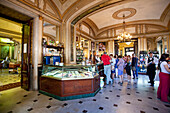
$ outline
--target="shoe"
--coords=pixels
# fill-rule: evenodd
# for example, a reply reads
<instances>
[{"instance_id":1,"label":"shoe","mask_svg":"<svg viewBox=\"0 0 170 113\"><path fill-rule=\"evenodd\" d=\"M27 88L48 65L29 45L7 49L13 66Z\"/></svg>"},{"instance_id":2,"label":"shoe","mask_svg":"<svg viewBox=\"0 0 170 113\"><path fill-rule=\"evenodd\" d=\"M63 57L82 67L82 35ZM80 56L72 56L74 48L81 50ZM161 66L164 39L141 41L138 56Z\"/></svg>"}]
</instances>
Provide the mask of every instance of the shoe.
<instances>
[{"instance_id":1,"label":"shoe","mask_svg":"<svg viewBox=\"0 0 170 113\"><path fill-rule=\"evenodd\" d=\"M150 81L147 83L152 83Z\"/></svg>"},{"instance_id":2,"label":"shoe","mask_svg":"<svg viewBox=\"0 0 170 113\"><path fill-rule=\"evenodd\" d=\"M138 79L138 77L135 78Z\"/></svg>"},{"instance_id":3,"label":"shoe","mask_svg":"<svg viewBox=\"0 0 170 113\"><path fill-rule=\"evenodd\" d=\"M161 100L161 98L157 97L158 100Z\"/></svg>"},{"instance_id":4,"label":"shoe","mask_svg":"<svg viewBox=\"0 0 170 113\"><path fill-rule=\"evenodd\" d=\"M136 78L131 78L134 79Z\"/></svg>"},{"instance_id":5,"label":"shoe","mask_svg":"<svg viewBox=\"0 0 170 113\"><path fill-rule=\"evenodd\" d=\"M149 85L153 87L155 85L153 84Z\"/></svg>"}]
</instances>

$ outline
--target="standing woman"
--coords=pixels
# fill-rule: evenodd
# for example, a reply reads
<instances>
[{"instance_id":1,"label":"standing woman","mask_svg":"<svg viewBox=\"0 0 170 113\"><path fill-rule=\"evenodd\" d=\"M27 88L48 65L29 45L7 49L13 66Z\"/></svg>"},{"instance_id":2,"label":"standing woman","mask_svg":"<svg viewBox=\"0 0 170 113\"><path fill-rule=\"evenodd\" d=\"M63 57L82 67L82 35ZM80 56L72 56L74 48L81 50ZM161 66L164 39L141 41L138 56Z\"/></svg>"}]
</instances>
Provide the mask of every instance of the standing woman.
<instances>
[{"instance_id":1,"label":"standing woman","mask_svg":"<svg viewBox=\"0 0 170 113\"><path fill-rule=\"evenodd\" d=\"M170 103L170 101L168 99L168 95L170 87L170 70L168 66L167 61L166 61L168 57L166 54L162 54L161 56L160 63L160 68L161 70L159 74L160 81L157 93L157 98L161 99L161 101Z\"/></svg>"},{"instance_id":2,"label":"standing woman","mask_svg":"<svg viewBox=\"0 0 170 113\"><path fill-rule=\"evenodd\" d=\"M128 55L125 69L126 69L126 72L128 76L128 83L130 83L131 79L131 60L130 55Z\"/></svg>"},{"instance_id":3,"label":"standing woman","mask_svg":"<svg viewBox=\"0 0 170 113\"><path fill-rule=\"evenodd\" d=\"M122 57L123 56L118 56L119 60L117 66L118 64L118 75L120 79L120 85L124 84L123 83L123 75L124 65L125 63Z\"/></svg>"},{"instance_id":4,"label":"standing woman","mask_svg":"<svg viewBox=\"0 0 170 113\"><path fill-rule=\"evenodd\" d=\"M118 55L116 55L115 61L116 59L115 68L115 74L117 78L119 77L118 74L118 65L117 64L119 60L118 57Z\"/></svg>"},{"instance_id":5,"label":"standing woman","mask_svg":"<svg viewBox=\"0 0 170 113\"><path fill-rule=\"evenodd\" d=\"M110 54L111 61L110 59L111 65L111 74L113 82L113 86L114 84L115 80L114 82L115 72L115 65L116 61L114 56L112 55L114 54Z\"/></svg>"}]
</instances>

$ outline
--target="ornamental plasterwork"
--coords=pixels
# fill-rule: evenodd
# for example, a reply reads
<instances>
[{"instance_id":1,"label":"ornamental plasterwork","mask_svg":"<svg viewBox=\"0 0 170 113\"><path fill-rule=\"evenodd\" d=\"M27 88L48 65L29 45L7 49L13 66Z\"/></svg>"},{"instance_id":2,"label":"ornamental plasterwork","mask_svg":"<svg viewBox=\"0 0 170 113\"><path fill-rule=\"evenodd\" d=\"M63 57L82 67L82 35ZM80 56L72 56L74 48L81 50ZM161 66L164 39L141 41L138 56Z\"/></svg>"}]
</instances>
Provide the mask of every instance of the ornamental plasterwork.
<instances>
[{"instance_id":1,"label":"ornamental plasterwork","mask_svg":"<svg viewBox=\"0 0 170 113\"><path fill-rule=\"evenodd\" d=\"M62 3L60 4L63 4L68 0L58 0Z\"/></svg>"},{"instance_id":2,"label":"ornamental plasterwork","mask_svg":"<svg viewBox=\"0 0 170 113\"><path fill-rule=\"evenodd\" d=\"M125 14L124 20L125 19L129 18L135 15L136 13L136 9L132 8L123 8L125 9L121 9L113 13L112 17L115 19L123 19L123 14Z\"/></svg>"}]
</instances>

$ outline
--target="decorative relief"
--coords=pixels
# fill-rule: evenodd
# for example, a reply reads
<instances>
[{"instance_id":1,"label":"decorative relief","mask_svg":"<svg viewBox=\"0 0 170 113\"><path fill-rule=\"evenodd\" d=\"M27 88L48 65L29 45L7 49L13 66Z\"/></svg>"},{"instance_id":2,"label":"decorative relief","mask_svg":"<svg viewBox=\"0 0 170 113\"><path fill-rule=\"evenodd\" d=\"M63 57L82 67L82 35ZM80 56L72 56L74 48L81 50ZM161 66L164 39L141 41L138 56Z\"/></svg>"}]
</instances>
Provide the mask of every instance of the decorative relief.
<instances>
[{"instance_id":1,"label":"decorative relief","mask_svg":"<svg viewBox=\"0 0 170 113\"><path fill-rule=\"evenodd\" d=\"M107 37L107 32L103 32L105 33L101 33L98 37L98 38Z\"/></svg>"},{"instance_id":2,"label":"decorative relief","mask_svg":"<svg viewBox=\"0 0 170 113\"><path fill-rule=\"evenodd\" d=\"M44 8L44 0L39 0L39 8L43 10Z\"/></svg>"},{"instance_id":3,"label":"decorative relief","mask_svg":"<svg viewBox=\"0 0 170 113\"><path fill-rule=\"evenodd\" d=\"M63 4L68 0L58 0L62 3L60 4Z\"/></svg>"},{"instance_id":4,"label":"decorative relief","mask_svg":"<svg viewBox=\"0 0 170 113\"><path fill-rule=\"evenodd\" d=\"M146 28L148 29L146 29L147 33L152 32L158 32L166 30L166 29L161 28L163 27L154 26L150 26L148 24Z\"/></svg>"},{"instance_id":5,"label":"decorative relief","mask_svg":"<svg viewBox=\"0 0 170 113\"><path fill-rule=\"evenodd\" d=\"M55 15L55 13L51 7L46 3L46 7L45 10Z\"/></svg>"},{"instance_id":6,"label":"decorative relief","mask_svg":"<svg viewBox=\"0 0 170 113\"><path fill-rule=\"evenodd\" d=\"M37 5L37 0L23 0L26 2L32 5L38 6ZM21 2L23 1L21 0L20 0Z\"/></svg>"},{"instance_id":7,"label":"decorative relief","mask_svg":"<svg viewBox=\"0 0 170 113\"><path fill-rule=\"evenodd\" d=\"M134 27L129 27L131 28L126 28L126 32L134 34L132 33L136 33L136 28ZM116 35L118 35L123 32L123 29L117 29L116 31Z\"/></svg>"},{"instance_id":8,"label":"decorative relief","mask_svg":"<svg viewBox=\"0 0 170 113\"><path fill-rule=\"evenodd\" d=\"M35 3L35 0L29 0L34 3Z\"/></svg>"},{"instance_id":9,"label":"decorative relief","mask_svg":"<svg viewBox=\"0 0 170 113\"><path fill-rule=\"evenodd\" d=\"M132 8L123 8L125 9L121 9L117 11L114 13L113 13L112 17L115 19L123 19L123 14L125 14L125 15L124 19L134 16L136 13L136 9Z\"/></svg>"}]
</instances>

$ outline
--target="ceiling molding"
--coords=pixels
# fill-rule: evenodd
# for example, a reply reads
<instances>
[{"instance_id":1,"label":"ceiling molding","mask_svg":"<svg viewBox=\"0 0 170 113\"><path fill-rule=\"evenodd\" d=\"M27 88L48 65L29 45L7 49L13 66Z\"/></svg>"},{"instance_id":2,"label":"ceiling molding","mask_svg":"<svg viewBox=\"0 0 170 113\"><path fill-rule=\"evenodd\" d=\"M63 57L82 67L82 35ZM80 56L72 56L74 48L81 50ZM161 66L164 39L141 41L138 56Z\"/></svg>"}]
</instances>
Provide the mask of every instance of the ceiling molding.
<instances>
[{"instance_id":1,"label":"ceiling molding","mask_svg":"<svg viewBox=\"0 0 170 113\"><path fill-rule=\"evenodd\" d=\"M21 36L17 36L11 35L0 33L0 37L13 39L22 39L22 34Z\"/></svg>"},{"instance_id":2,"label":"ceiling molding","mask_svg":"<svg viewBox=\"0 0 170 113\"><path fill-rule=\"evenodd\" d=\"M170 10L170 2L163 12L160 18L161 21L164 21L167 15Z\"/></svg>"},{"instance_id":3,"label":"ceiling molding","mask_svg":"<svg viewBox=\"0 0 170 113\"><path fill-rule=\"evenodd\" d=\"M133 25L137 25L141 24L139 25L144 24L156 23L158 23L153 25L158 25L165 28L166 30L167 27L159 24L162 23L159 19L151 19L149 20L140 20L136 21L126 22L126 26ZM105 27L101 29L100 28L97 35L106 30L112 29L113 28L114 29L119 27L123 27L122 23L118 24L117 24Z\"/></svg>"},{"instance_id":4,"label":"ceiling molding","mask_svg":"<svg viewBox=\"0 0 170 113\"><path fill-rule=\"evenodd\" d=\"M118 3L115 3L111 5L110 3L109 6L102 7L101 6L98 10L94 9L97 7L94 7L86 11L80 15L72 21L72 24L74 24L79 21L84 20L82 21L86 20L87 17L88 19L87 15L89 16L94 14L102 10L104 10L108 8L110 6L113 6L111 7L115 6L125 3L131 2L133 1L131 0L131 1L125 1L127 2L123 1L118 1ZM136 23L138 24L141 23L139 24L152 23L158 23L156 24L160 25L167 27L169 26L167 25L165 26L165 23L163 21L167 15L169 11L170 7L169 9L170 6L168 5L163 12L160 18L161 19L155 19L145 20L141 20L129 22L126 22L129 24L134 23L132 24ZM121 25L122 24L119 24L115 25L108 26L105 28L99 29L98 32L101 32L107 28L109 29L109 27L112 28L112 27ZM86 12L88 11L90 12L86 13L86 16L85 13ZM101 4L103 4L107 3L105 2L103 3ZM94 22L92 22L96 25L94 26L97 26ZM133 0L134 2L135 1L137 0Z\"/></svg>"},{"instance_id":5,"label":"ceiling molding","mask_svg":"<svg viewBox=\"0 0 170 113\"><path fill-rule=\"evenodd\" d=\"M120 19L123 20L121 19L126 19L131 17L135 15L137 11L135 10L137 9L131 8L124 8L122 9L121 9L113 13L112 17L116 19ZM120 14L118 13L124 12L126 11L127 13L127 11L131 13L129 15L125 15L123 18L123 16L121 17L117 16Z\"/></svg>"},{"instance_id":6,"label":"ceiling molding","mask_svg":"<svg viewBox=\"0 0 170 113\"><path fill-rule=\"evenodd\" d=\"M1 28L0 29L1 32L6 32L11 34L20 35L22 36L22 33L18 32L5 29Z\"/></svg>"},{"instance_id":7,"label":"ceiling molding","mask_svg":"<svg viewBox=\"0 0 170 113\"><path fill-rule=\"evenodd\" d=\"M56 40L56 36L55 38L53 35L46 33L43 32L43 36L51 38L54 40Z\"/></svg>"},{"instance_id":8,"label":"ceiling molding","mask_svg":"<svg viewBox=\"0 0 170 113\"><path fill-rule=\"evenodd\" d=\"M89 31L92 30L93 35L96 36L95 31L94 33L93 27L92 27L87 23L84 21L83 20L82 24L89 28Z\"/></svg>"},{"instance_id":9,"label":"ceiling molding","mask_svg":"<svg viewBox=\"0 0 170 113\"><path fill-rule=\"evenodd\" d=\"M82 21L85 22L90 26L91 26L92 30L93 29L95 35L96 37L96 35L99 30L95 23L91 20L88 18L87 18L84 20Z\"/></svg>"},{"instance_id":10,"label":"ceiling molding","mask_svg":"<svg viewBox=\"0 0 170 113\"><path fill-rule=\"evenodd\" d=\"M71 24L75 25L77 22L86 17L90 15L88 14L91 14L95 12L95 13L99 10L109 6L112 5L118 4L117 5L121 2L125 0L120 0L114 1L116 0L109 0L111 1L107 1L93 7L85 11L75 18L71 23Z\"/></svg>"},{"instance_id":11,"label":"ceiling molding","mask_svg":"<svg viewBox=\"0 0 170 113\"><path fill-rule=\"evenodd\" d=\"M46 5L45 6L47 6L47 3L49 6L54 11L55 14L52 13L47 10L46 7L45 7L45 12L48 12L48 13L53 15L56 16L56 17L61 19L61 15L58 9L54 3L53 4L51 0L45 0L46 2L45 3ZM57 17L56 15L58 15ZM55 15L55 14L57 14Z\"/></svg>"},{"instance_id":12,"label":"ceiling molding","mask_svg":"<svg viewBox=\"0 0 170 113\"><path fill-rule=\"evenodd\" d=\"M59 0L61 4L63 4L68 0Z\"/></svg>"},{"instance_id":13,"label":"ceiling molding","mask_svg":"<svg viewBox=\"0 0 170 113\"><path fill-rule=\"evenodd\" d=\"M65 10L62 16L62 20L63 18L67 13L68 12L80 2L82 0L78 0L75 2L69 7Z\"/></svg>"},{"instance_id":14,"label":"ceiling molding","mask_svg":"<svg viewBox=\"0 0 170 113\"><path fill-rule=\"evenodd\" d=\"M51 5L53 5L56 10L57 10L57 14L58 14L60 19L62 20L62 16L58 8L52 0L47 0L49 1ZM63 0L61 0L61 1L62 1Z\"/></svg>"},{"instance_id":15,"label":"ceiling molding","mask_svg":"<svg viewBox=\"0 0 170 113\"><path fill-rule=\"evenodd\" d=\"M46 16L51 18L59 22L61 22L61 19L56 17L55 15L52 15L46 12L38 7L27 2L23 0L16 0L18 1L14 0L7 0L10 2L25 9L26 10L32 12L32 13L37 15L41 15L45 17Z\"/></svg>"}]
</instances>

